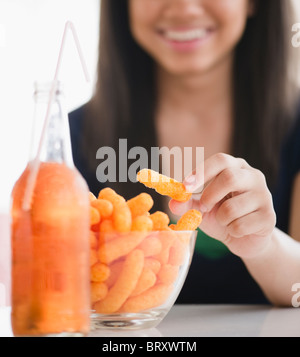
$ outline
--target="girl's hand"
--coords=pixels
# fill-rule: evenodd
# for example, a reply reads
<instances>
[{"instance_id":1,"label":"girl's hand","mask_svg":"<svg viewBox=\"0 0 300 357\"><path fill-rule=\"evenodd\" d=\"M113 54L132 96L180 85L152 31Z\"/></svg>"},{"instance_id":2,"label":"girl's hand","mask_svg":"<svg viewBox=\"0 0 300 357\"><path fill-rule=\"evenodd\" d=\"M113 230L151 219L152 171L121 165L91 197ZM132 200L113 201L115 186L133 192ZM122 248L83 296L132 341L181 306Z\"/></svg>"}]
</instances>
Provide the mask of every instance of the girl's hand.
<instances>
[{"instance_id":1,"label":"girl's hand","mask_svg":"<svg viewBox=\"0 0 300 357\"><path fill-rule=\"evenodd\" d=\"M208 235L223 242L233 253L243 258L250 258L258 256L267 246L271 240L271 236L276 224L276 216L273 207L272 197L269 191L263 174L258 170L251 167L245 160L225 154L216 154L204 161L204 187L199 199L193 198L184 204L177 201L171 200L169 205L172 212L176 215L181 215L189 209L194 208L200 210L204 216L200 228ZM188 191L193 192L199 191L200 186L203 182L203 178L196 176L200 174L196 170L185 179L184 183Z\"/></svg>"}]
</instances>

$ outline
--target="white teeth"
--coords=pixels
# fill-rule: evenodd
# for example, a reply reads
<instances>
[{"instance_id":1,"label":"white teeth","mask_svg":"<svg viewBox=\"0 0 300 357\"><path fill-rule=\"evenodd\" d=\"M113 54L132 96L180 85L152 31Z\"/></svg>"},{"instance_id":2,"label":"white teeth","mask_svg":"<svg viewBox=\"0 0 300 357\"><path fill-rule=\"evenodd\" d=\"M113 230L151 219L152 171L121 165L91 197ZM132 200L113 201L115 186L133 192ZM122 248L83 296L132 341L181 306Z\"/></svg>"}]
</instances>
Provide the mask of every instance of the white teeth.
<instances>
[{"instance_id":1,"label":"white teeth","mask_svg":"<svg viewBox=\"0 0 300 357\"><path fill-rule=\"evenodd\" d=\"M171 31L165 31L164 36L169 39L171 40L180 42L191 41L204 38L207 34L207 30L203 29L193 29L195 30L181 31L175 31L169 30Z\"/></svg>"}]
</instances>

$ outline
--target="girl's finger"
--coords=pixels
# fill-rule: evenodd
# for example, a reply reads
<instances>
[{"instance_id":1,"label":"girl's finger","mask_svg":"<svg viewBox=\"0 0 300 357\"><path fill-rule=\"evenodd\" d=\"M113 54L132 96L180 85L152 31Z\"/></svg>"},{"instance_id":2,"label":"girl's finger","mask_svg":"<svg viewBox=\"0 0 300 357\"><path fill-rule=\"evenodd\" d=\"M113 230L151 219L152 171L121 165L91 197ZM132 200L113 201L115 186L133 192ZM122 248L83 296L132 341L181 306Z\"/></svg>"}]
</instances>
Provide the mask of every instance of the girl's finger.
<instances>
[{"instance_id":1,"label":"girl's finger","mask_svg":"<svg viewBox=\"0 0 300 357\"><path fill-rule=\"evenodd\" d=\"M275 225L275 215L271 211L267 213L263 214L265 219L262 219L262 212L258 211L253 212L237 219L232 222L227 226L227 230L229 235L235 238L239 238L251 235L263 236L270 233L273 229ZM266 224L266 222L273 222L273 224Z\"/></svg>"},{"instance_id":2,"label":"girl's finger","mask_svg":"<svg viewBox=\"0 0 300 357\"><path fill-rule=\"evenodd\" d=\"M233 167L225 169L210 182L204 190L201 197L200 202L200 210L203 212L208 212L219 202L223 199L229 194L242 193L251 190L255 185L255 175L251 170L247 170L236 167Z\"/></svg>"},{"instance_id":3,"label":"girl's finger","mask_svg":"<svg viewBox=\"0 0 300 357\"><path fill-rule=\"evenodd\" d=\"M237 219L247 215L258 210L261 202L261 196L257 194L255 195L251 192L246 192L239 195L227 199L221 204L216 213L216 218L219 224L225 227Z\"/></svg>"},{"instance_id":4,"label":"girl's finger","mask_svg":"<svg viewBox=\"0 0 300 357\"><path fill-rule=\"evenodd\" d=\"M194 199L190 199L189 201L183 203L172 199L172 200L169 201L169 207L171 211L174 215L176 215L180 216L190 209L192 202L190 202Z\"/></svg>"},{"instance_id":5,"label":"girl's finger","mask_svg":"<svg viewBox=\"0 0 300 357\"><path fill-rule=\"evenodd\" d=\"M172 213L176 215L181 216L186 212L191 209L195 209L200 210L199 207L199 198L194 197L196 198L191 198L189 201L185 202L181 202L174 200L173 199L169 201L169 207Z\"/></svg>"},{"instance_id":6,"label":"girl's finger","mask_svg":"<svg viewBox=\"0 0 300 357\"><path fill-rule=\"evenodd\" d=\"M191 174L187 176L183 182L188 192L201 192L203 188L207 183L224 170L228 168L232 168L236 167L241 168L248 168L249 166L245 160L238 158L234 158L233 156L221 153L218 153L205 160L203 165L203 169L195 169Z\"/></svg>"}]
</instances>

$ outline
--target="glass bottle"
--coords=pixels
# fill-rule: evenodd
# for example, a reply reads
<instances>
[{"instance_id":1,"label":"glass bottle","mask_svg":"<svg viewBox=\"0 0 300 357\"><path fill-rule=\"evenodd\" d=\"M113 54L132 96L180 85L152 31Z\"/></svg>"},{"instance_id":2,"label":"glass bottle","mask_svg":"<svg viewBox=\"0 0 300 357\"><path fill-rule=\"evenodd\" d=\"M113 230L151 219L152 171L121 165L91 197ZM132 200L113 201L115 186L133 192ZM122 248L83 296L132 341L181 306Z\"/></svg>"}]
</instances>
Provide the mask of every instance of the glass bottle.
<instances>
[{"instance_id":1,"label":"glass bottle","mask_svg":"<svg viewBox=\"0 0 300 357\"><path fill-rule=\"evenodd\" d=\"M63 96L60 83L57 88L51 109L46 135L41 153L39 169L32 195L30 210L23 210L23 201L29 173L32 168L32 160L36 154L48 103L51 88L50 84L36 84L34 96L35 104L35 117L31 153L29 163L15 185L12 192L11 219L12 283L12 306L11 319L14 336L69 336L86 335L89 330L90 299L89 274L89 209L88 186L74 166L72 157L67 113L64 109Z\"/></svg>"}]
</instances>

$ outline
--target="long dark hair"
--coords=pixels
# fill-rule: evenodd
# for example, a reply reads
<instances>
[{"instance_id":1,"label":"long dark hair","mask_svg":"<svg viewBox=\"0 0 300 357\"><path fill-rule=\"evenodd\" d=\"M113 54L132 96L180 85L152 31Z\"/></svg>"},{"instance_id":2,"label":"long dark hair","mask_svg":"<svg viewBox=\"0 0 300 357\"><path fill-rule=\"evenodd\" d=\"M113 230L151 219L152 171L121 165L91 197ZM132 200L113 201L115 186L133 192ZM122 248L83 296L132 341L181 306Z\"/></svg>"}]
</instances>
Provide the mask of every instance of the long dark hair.
<instances>
[{"instance_id":1,"label":"long dark hair","mask_svg":"<svg viewBox=\"0 0 300 357\"><path fill-rule=\"evenodd\" d=\"M274 184L278 167L280 146L293 116L291 96L293 89L288 73L291 29L292 23L290 19L291 12L289 0L265 0L256 2L255 15L248 19L246 30L236 49L233 78L234 98L234 129L231 152L235 156L243 157L253 166L263 171L270 186ZM149 150L153 146L157 146L154 120L156 101L155 65L153 60L134 40L129 29L128 1L112 0L102 0L101 7L98 77L95 93L91 101L86 105L82 144L82 149L85 153L91 169L95 172L97 167L96 152L100 146L108 145L117 148L119 138L127 138L129 146L142 146ZM134 196L140 189L140 185L136 185L118 183L113 185L118 191L126 197Z\"/></svg>"}]
</instances>

